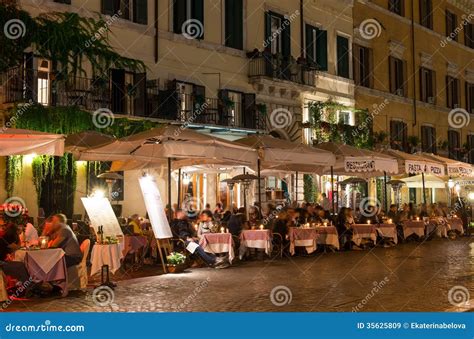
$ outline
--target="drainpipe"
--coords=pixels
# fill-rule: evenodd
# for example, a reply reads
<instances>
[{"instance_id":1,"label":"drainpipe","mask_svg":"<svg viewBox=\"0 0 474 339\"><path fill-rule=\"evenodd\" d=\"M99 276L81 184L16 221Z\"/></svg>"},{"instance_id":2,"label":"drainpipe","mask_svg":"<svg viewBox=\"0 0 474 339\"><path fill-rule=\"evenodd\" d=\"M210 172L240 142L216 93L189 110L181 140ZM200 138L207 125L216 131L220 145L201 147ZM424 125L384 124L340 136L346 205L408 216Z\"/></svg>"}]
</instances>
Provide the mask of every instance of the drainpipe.
<instances>
[{"instance_id":1,"label":"drainpipe","mask_svg":"<svg viewBox=\"0 0 474 339\"><path fill-rule=\"evenodd\" d=\"M414 7L414 1L411 1L411 33L412 55L412 67L413 89L413 123L412 125L413 127L417 125L417 106L416 99L417 101L416 88L416 80L415 49L415 28Z\"/></svg>"},{"instance_id":2,"label":"drainpipe","mask_svg":"<svg viewBox=\"0 0 474 339\"><path fill-rule=\"evenodd\" d=\"M155 9L154 14L154 27L155 31L154 48L154 58L155 64L158 63L159 57L159 53L158 49L159 41L158 26L159 28L158 21L159 15L158 0L155 0L155 6L154 4Z\"/></svg>"},{"instance_id":3,"label":"drainpipe","mask_svg":"<svg viewBox=\"0 0 474 339\"><path fill-rule=\"evenodd\" d=\"M300 57L303 58L305 57L304 38L304 8L303 1L305 0L300 0Z\"/></svg>"}]
</instances>

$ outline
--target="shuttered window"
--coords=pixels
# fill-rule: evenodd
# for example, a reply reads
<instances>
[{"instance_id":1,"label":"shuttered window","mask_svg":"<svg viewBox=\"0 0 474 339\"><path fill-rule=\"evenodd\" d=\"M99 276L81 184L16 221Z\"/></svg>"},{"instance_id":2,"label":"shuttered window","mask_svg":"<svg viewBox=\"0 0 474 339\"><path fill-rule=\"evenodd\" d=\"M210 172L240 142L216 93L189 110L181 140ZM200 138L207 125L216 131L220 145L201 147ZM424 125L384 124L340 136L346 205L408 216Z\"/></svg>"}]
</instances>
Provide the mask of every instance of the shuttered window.
<instances>
[{"instance_id":1,"label":"shuttered window","mask_svg":"<svg viewBox=\"0 0 474 339\"><path fill-rule=\"evenodd\" d=\"M436 76L434 71L426 68L420 68L420 82L421 98L420 96L421 101L433 104L436 104Z\"/></svg>"},{"instance_id":2,"label":"shuttered window","mask_svg":"<svg viewBox=\"0 0 474 339\"><path fill-rule=\"evenodd\" d=\"M353 53L353 62L354 80L357 85L366 87L371 88L373 87L373 53L372 49L354 44Z\"/></svg>"},{"instance_id":3,"label":"shuttered window","mask_svg":"<svg viewBox=\"0 0 474 339\"><path fill-rule=\"evenodd\" d=\"M133 0L133 21L136 23L143 24L147 25L147 19L148 14L147 7L147 1L149 0Z\"/></svg>"},{"instance_id":4,"label":"shuttered window","mask_svg":"<svg viewBox=\"0 0 474 339\"><path fill-rule=\"evenodd\" d=\"M404 9L405 4L403 3L406 1L402 0L390 0L388 1L389 9L390 11L397 14L401 16L404 16L404 12L405 8Z\"/></svg>"},{"instance_id":5,"label":"shuttered window","mask_svg":"<svg viewBox=\"0 0 474 339\"><path fill-rule=\"evenodd\" d=\"M463 26L464 34L464 38L465 44L467 47L474 48L474 24L472 23L465 22L465 25Z\"/></svg>"},{"instance_id":6,"label":"shuttered window","mask_svg":"<svg viewBox=\"0 0 474 339\"><path fill-rule=\"evenodd\" d=\"M269 48L272 54L281 54L287 57L291 55L291 27L290 20L285 18L284 16L274 12L265 12L265 38L264 45Z\"/></svg>"},{"instance_id":7,"label":"shuttered window","mask_svg":"<svg viewBox=\"0 0 474 339\"><path fill-rule=\"evenodd\" d=\"M447 107L450 108L458 108L460 104L459 80L454 78L450 76L446 76L446 99Z\"/></svg>"},{"instance_id":8,"label":"shuttered window","mask_svg":"<svg viewBox=\"0 0 474 339\"><path fill-rule=\"evenodd\" d=\"M139 24L147 24L147 0L101 0L101 13L103 14L112 16L120 14L120 18L132 21Z\"/></svg>"},{"instance_id":9,"label":"shuttered window","mask_svg":"<svg viewBox=\"0 0 474 339\"><path fill-rule=\"evenodd\" d=\"M422 126L421 128L422 150L423 152L432 153L436 153L437 146L436 143L436 131L434 127L428 126Z\"/></svg>"},{"instance_id":10,"label":"shuttered window","mask_svg":"<svg viewBox=\"0 0 474 339\"><path fill-rule=\"evenodd\" d=\"M454 130L449 130L448 133L448 148L449 158L457 160L459 160L460 156L460 133Z\"/></svg>"},{"instance_id":11,"label":"shuttered window","mask_svg":"<svg viewBox=\"0 0 474 339\"><path fill-rule=\"evenodd\" d=\"M390 92L397 95L406 97L408 93L407 88L406 80L407 78L406 61L390 56L389 58L389 62Z\"/></svg>"},{"instance_id":12,"label":"shuttered window","mask_svg":"<svg viewBox=\"0 0 474 339\"><path fill-rule=\"evenodd\" d=\"M469 113L474 114L474 84L466 82L465 84L466 102L466 109Z\"/></svg>"},{"instance_id":13,"label":"shuttered window","mask_svg":"<svg viewBox=\"0 0 474 339\"><path fill-rule=\"evenodd\" d=\"M392 120L391 122L390 120L390 138L391 148L394 149L403 151L407 150L408 146L407 137L408 139L407 130L407 124L401 121Z\"/></svg>"},{"instance_id":14,"label":"shuttered window","mask_svg":"<svg viewBox=\"0 0 474 339\"><path fill-rule=\"evenodd\" d=\"M71 4L71 0L54 0L54 2L58 3L67 4Z\"/></svg>"},{"instance_id":15,"label":"shuttered window","mask_svg":"<svg viewBox=\"0 0 474 339\"><path fill-rule=\"evenodd\" d=\"M349 63L349 40L346 38L341 36L337 36L337 75L345 78L349 78L350 76Z\"/></svg>"},{"instance_id":16,"label":"shuttered window","mask_svg":"<svg viewBox=\"0 0 474 339\"><path fill-rule=\"evenodd\" d=\"M474 134L472 134L467 136L467 144L468 150L467 148L468 154L468 160L470 164L474 164Z\"/></svg>"},{"instance_id":17,"label":"shuttered window","mask_svg":"<svg viewBox=\"0 0 474 339\"><path fill-rule=\"evenodd\" d=\"M196 39L204 39L204 4L203 0L173 0L173 32L177 34L182 34L184 28L188 35ZM188 27L189 31L185 29Z\"/></svg>"},{"instance_id":18,"label":"shuttered window","mask_svg":"<svg viewBox=\"0 0 474 339\"><path fill-rule=\"evenodd\" d=\"M317 69L323 71L327 71L328 67L327 56L327 31L318 28L308 24L306 24L305 35L305 48L306 58L310 64L314 65Z\"/></svg>"},{"instance_id":19,"label":"shuttered window","mask_svg":"<svg viewBox=\"0 0 474 339\"><path fill-rule=\"evenodd\" d=\"M445 14L446 24L446 36L455 41L458 41L457 34L455 31L457 27L457 16L453 13L448 10L447 9Z\"/></svg>"},{"instance_id":20,"label":"shuttered window","mask_svg":"<svg viewBox=\"0 0 474 339\"><path fill-rule=\"evenodd\" d=\"M419 0L420 6L420 24L425 27L431 29L433 29L433 9L432 0Z\"/></svg>"},{"instance_id":21,"label":"shuttered window","mask_svg":"<svg viewBox=\"0 0 474 339\"><path fill-rule=\"evenodd\" d=\"M243 49L243 0L225 0L225 46L241 50Z\"/></svg>"}]
</instances>

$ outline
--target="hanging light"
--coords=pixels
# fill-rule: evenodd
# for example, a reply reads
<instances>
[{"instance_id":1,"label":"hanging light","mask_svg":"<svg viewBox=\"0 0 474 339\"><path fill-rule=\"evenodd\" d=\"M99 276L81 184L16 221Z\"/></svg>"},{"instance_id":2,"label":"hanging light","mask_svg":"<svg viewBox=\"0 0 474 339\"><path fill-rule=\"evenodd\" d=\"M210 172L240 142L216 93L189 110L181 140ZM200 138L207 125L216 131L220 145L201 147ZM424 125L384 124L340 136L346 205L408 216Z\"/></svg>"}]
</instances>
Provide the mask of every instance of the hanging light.
<instances>
[{"instance_id":1,"label":"hanging light","mask_svg":"<svg viewBox=\"0 0 474 339\"><path fill-rule=\"evenodd\" d=\"M469 193L468 196L469 200L474 201L474 191L473 191Z\"/></svg>"},{"instance_id":2,"label":"hanging light","mask_svg":"<svg viewBox=\"0 0 474 339\"><path fill-rule=\"evenodd\" d=\"M451 189L453 189L455 185L454 181L451 179L449 179L448 182L448 187Z\"/></svg>"},{"instance_id":3,"label":"hanging light","mask_svg":"<svg viewBox=\"0 0 474 339\"><path fill-rule=\"evenodd\" d=\"M458 184L455 185L455 190L457 194L459 194L461 190L461 186Z\"/></svg>"},{"instance_id":4,"label":"hanging light","mask_svg":"<svg viewBox=\"0 0 474 339\"><path fill-rule=\"evenodd\" d=\"M184 185L188 185L190 182L190 177L187 175L189 174L183 173L183 181L182 181Z\"/></svg>"}]
</instances>

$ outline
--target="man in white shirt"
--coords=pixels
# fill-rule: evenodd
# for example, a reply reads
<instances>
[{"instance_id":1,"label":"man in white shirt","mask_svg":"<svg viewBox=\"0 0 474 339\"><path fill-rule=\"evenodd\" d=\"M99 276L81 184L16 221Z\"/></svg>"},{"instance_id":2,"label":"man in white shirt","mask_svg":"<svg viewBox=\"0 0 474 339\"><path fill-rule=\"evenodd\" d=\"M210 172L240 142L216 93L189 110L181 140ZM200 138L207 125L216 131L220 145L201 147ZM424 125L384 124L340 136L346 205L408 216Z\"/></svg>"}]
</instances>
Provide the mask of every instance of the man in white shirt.
<instances>
[{"instance_id":1,"label":"man in white shirt","mask_svg":"<svg viewBox=\"0 0 474 339\"><path fill-rule=\"evenodd\" d=\"M330 211L331 209L331 207L330 200L327 198L326 193L322 193L321 196L320 204L322 208L326 211Z\"/></svg>"}]
</instances>

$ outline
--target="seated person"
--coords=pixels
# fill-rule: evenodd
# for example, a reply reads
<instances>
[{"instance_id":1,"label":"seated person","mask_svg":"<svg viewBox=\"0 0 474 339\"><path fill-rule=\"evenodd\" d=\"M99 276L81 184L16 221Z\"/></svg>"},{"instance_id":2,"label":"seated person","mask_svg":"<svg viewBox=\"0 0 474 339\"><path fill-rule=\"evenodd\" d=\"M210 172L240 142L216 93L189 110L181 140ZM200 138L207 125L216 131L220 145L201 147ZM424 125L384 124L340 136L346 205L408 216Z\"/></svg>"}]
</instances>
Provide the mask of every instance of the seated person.
<instances>
[{"instance_id":1,"label":"seated person","mask_svg":"<svg viewBox=\"0 0 474 339\"><path fill-rule=\"evenodd\" d=\"M143 232L140 225L141 225L140 219L138 214L133 214L131 217L131 219L128 225L132 227L132 231L134 235L142 235L143 233Z\"/></svg>"},{"instance_id":2,"label":"seated person","mask_svg":"<svg viewBox=\"0 0 474 339\"><path fill-rule=\"evenodd\" d=\"M239 236L243 229L244 229L246 216L245 218L245 210L244 208L240 208L236 214L231 215L227 224L227 228L228 228L230 233L235 236Z\"/></svg>"},{"instance_id":3,"label":"seated person","mask_svg":"<svg viewBox=\"0 0 474 339\"><path fill-rule=\"evenodd\" d=\"M199 218L200 222L198 228L197 235L199 239L201 238L203 234L208 233L212 233L213 227L213 219L212 212L209 210L203 210L201 213Z\"/></svg>"},{"instance_id":4,"label":"seated person","mask_svg":"<svg viewBox=\"0 0 474 339\"><path fill-rule=\"evenodd\" d=\"M0 229L0 267L6 275L14 278L21 282L27 282L29 279L29 275L23 262L11 261L6 261L9 255L15 251L20 248L20 241L17 228L15 224L3 224Z\"/></svg>"},{"instance_id":5,"label":"seated person","mask_svg":"<svg viewBox=\"0 0 474 339\"><path fill-rule=\"evenodd\" d=\"M49 243L49 248L62 248L65 253L66 267L77 265L81 262L83 254L82 253L77 239L71 228L66 224L67 220L66 216L63 214L55 214L52 219L52 238Z\"/></svg>"},{"instance_id":6,"label":"seated person","mask_svg":"<svg viewBox=\"0 0 474 339\"><path fill-rule=\"evenodd\" d=\"M20 235L19 235L21 243L22 244L30 246L34 246L38 245L38 233L36 229L30 221L29 219L28 222L20 226Z\"/></svg>"},{"instance_id":7,"label":"seated person","mask_svg":"<svg viewBox=\"0 0 474 339\"><path fill-rule=\"evenodd\" d=\"M400 217L396 204L391 204L388 212L387 215L388 218L391 219L394 224L398 224L400 221Z\"/></svg>"},{"instance_id":8,"label":"seated person","mask_svg":"<svg viewBox=\"0 0 474 339\"><path fill-rule=\"evenodd\" d=\"M176 219L173 220L170 225L173 236L182 240L185 241L189 238L192 238L194 235L194 230L187 218L186 212L181 209L176 209Z\"/></svg>"}]
</instances>

